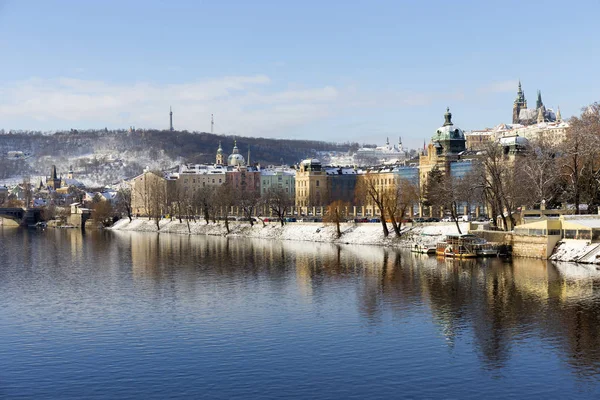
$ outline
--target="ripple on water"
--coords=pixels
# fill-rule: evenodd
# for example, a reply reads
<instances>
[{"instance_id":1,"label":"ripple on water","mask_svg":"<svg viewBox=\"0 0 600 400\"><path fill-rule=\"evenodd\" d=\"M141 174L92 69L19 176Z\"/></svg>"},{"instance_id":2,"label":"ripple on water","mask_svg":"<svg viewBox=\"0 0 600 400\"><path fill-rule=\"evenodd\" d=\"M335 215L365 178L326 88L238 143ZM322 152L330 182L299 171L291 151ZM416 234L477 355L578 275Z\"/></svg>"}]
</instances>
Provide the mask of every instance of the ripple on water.
<instances>
[{"instance_id":1,"label":"ripple on water","mask_svg":"<svg viewBox=\"0 0 600 400\"><path fill-rule=\"evenodd\" d=\"M107 232L86 234L64 231L0 231L0 391L0 397L49 398L303 398L458 398L555 397L557 385L563 398L587 398L599 396L600 355L598 278L569 267L559 268L533 260L505 263L495 260L460 262L413 256L400 250L384 248L167 235Z\"/></svg>"}]
</instances>

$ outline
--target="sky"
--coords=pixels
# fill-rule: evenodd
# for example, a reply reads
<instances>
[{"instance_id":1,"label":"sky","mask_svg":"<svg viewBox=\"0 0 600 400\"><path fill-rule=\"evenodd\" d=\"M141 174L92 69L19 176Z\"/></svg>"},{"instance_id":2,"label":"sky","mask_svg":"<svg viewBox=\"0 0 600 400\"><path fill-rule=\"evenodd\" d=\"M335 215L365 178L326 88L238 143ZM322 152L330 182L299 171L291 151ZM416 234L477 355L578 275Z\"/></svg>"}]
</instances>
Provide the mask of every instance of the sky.
<instances>
[{"instance_id":1,"label":"sky","mask_svg":"<svg viewBox=\"0 0 600 400\"><path fill-rule=\"evenodd\" d=\"M548 108L560 107L563 118L578 114L583 106L600 100L598 33L599 1L520 1L312 1L145 0L61 1L0 0L0 129L27 129L46 130L101 128L169 128L169 107L173 108L174 129L210 132L213 113L215 134L383 144L388 136L393 143L401 136L405 147L421 147L442 123L446 107L450 107L455 125L467 131L511 122L513 103L520 78L529 104L534 105L538 88Z\"/></svg>"}]
</instances>

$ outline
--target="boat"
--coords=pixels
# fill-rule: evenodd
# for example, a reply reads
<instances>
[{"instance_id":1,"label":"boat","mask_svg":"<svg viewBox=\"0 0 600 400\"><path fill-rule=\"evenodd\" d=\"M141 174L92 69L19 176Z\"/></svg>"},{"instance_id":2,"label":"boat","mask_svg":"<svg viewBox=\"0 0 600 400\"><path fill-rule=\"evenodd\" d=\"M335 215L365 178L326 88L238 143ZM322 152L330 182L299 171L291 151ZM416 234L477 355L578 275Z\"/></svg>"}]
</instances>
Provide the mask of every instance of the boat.
<instances>
[{"instance_id":1,"label":"boat","mask_svg":"<svg viewBox=\"0 0 600 400\"><path fill-rule=\"evenodd\" d=\"M471 234L450 234L452 235L447 235L445 241L439 242L436 246L436 254L441 256L459 258L469 258L491 256L497 256L498 252L493 246L483 239Z\"/></svg>"},{"instance_id":2,"label":"boat","mask_svg":"<svg viewBox=\"0 0 600 400\"><path fill-rule=\"evenodd\" d=\"M424 254L436 254L436 247L432 245L416 244L411 248L411 252L415 253Z\"/></svg>"}]
</instances>

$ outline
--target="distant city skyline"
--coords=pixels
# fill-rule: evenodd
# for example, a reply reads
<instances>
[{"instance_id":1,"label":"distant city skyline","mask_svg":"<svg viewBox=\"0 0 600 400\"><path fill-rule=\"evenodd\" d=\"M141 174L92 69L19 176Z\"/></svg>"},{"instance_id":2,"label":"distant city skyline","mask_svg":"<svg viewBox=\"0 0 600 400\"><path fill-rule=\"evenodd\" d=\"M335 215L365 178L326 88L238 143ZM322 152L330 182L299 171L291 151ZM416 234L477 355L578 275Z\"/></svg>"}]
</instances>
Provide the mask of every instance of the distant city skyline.
<instances>
[{"instance_id":1,"label":"distant city skyline","mask_svg":"<svg viewBox=\"0 0 600 400\"><path fill-rule=\"evenodd\" d=\"M533 104L539 89L548 108L560 107L563 119L579 113L581 108L599 99L600 86L595 69L600 57L596 50L598 2L586 1L568 4L556 1L532 2L471 3L374 1L281 3L274 1L227 1L208 3L193 1L162 2L154 1L56 2L0 0L0 50L3 57L0 84L0 129L60 130L98 128L143 128L170 129L170 106L175 130L211 132L211 113L215 116L214 133L244 136L383 144L386 138L402 137L406 147L419 148L444 121L445 107L450 107L454 123L465 130L480 129L510 122L519 78L528 101Z\"/></svg>"}]
</instances>

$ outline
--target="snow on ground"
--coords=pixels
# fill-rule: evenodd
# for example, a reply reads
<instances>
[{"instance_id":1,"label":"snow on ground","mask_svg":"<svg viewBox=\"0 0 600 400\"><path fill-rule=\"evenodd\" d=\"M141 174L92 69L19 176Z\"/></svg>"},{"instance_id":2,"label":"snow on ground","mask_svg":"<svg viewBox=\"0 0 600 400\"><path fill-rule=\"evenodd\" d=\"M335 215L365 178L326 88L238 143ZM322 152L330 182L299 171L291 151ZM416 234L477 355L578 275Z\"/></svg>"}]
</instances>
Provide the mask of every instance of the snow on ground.
<instances>
[{"instance_id":1,"label":"snow on ground","mask_svg":"<svg viewBox=\"0 0 600 400\"><path fill-rule=\"evenodd\" d=\"M223 222L215 223L196 222L190 221L189 230L186 221L173 220L163 219L160 223L160 233L167 233L243 237L298 241L324 242L354 244L409 246L414 243L434 244L443 239L444 235L457 232L455 223L436 223L403 228L403 234L401 239L397 238L389 223L390 235L384 238L381 223L347 223L341 225L342 235L338 240L335 225L320 223L287 223L283 227L278 223L268 223L264 226L260 222L251 227L248 222L230 222L230 231L228 235ZM131 222L127 219L118 220L109 230L132 231L157 232L157 228L154 220L139 218ZM461 223L461 229L464 234L468 228L468 223Z\"/></svg>"},{"instance_id":2,"label":"snow on ground","mask_svg":"<svg viewBox=\"0 0 600 400\"><path fill-rule=\"evenodd\" d=\"M591 251L598 246L598 243L590 244L590 242L583 240L561 240L557 245L550 259L556 261L576 262L581 261L582 257L583 257Z\"/></svg>"}]
</instances>

